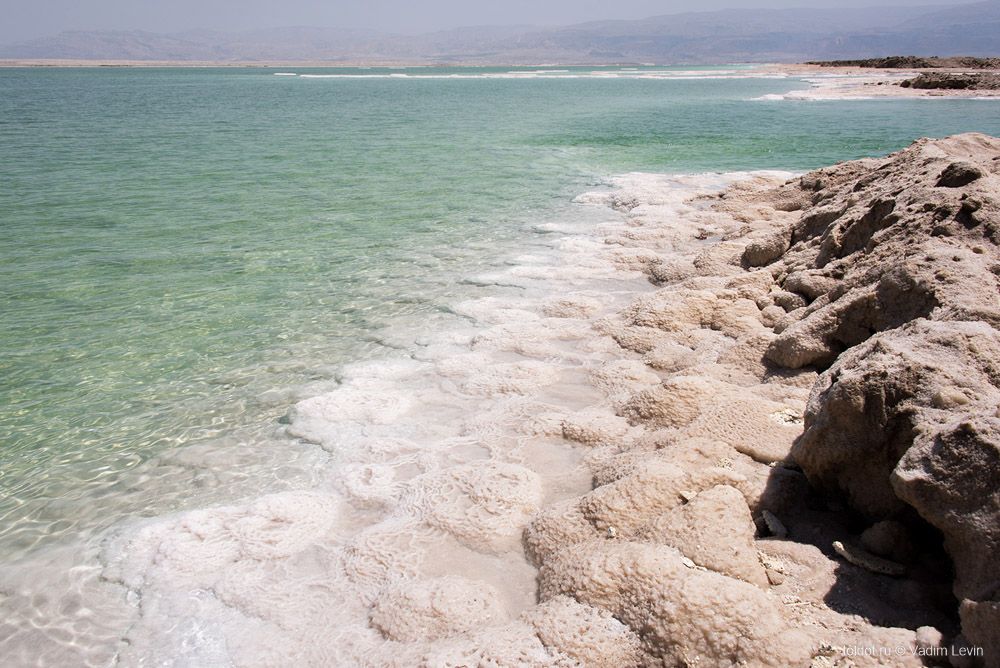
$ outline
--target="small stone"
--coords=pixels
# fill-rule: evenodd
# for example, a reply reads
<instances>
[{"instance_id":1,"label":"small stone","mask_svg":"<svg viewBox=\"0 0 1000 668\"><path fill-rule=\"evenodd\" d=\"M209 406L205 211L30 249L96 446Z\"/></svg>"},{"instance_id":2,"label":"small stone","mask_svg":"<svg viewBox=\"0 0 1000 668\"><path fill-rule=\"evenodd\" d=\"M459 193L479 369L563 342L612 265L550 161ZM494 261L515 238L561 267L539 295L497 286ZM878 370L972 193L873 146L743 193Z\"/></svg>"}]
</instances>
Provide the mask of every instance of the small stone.
<instances>
[{"instance_id":1,"label":"small stone","mask_svg":"<svg viewBox=\"0 0 1000 668\"><path fill-rule=\"evenodd\" d=\"M874 524L863 532L860 537L861 546L868 551L875 555L892 559L904 559L915 550L909 531L903 524L892 520L885 520Z\"/></svg>"},{"instance_id":2,"label":"small stone","mask_svg":"<svg viewBox=\"0 0 1000 668\"><path fill-rule=\"evenodd\" d=\"M767 510L762 510L762 516L765 523L773 536L780 539L786 538L788 533L786 528L783 524L774 514Z\"/></svg>"},{"instance_id":3,"label":"small stone","mask_svg":"<svg viewBox=\"0 0 1000 668\"><path fill-rule=\"evenodd\" d=\"M971 163L962 161L952 163L943 171L937 183L937 186L954 188L964 186L978 179L983 176L982 170L977 166Z\"/></svg>"},{"instance_id":4,"label":"small stone","mask_svg":"<svg viewBox=\"0 0 1000 668\"><path fill-rule=\"evenodd\" d=\"M838 541L834 541L832 545L836 553L850 563L874 573L898 577L906 574L906 568L901 564L878 557L854 546L848 546Z\"/></svg>"},{"instance_id":5,"label":"small stone","mask_svg":"<svg viewBox=\"0 0 1000 668\"><path fill-rule=\"evenodd\" d=\"M963 199L961 205L961 210L968 212L973 212L977 211L981 208L983 204L981 200L974 198L969 198L967 199Z\"/></svg>"},{"instance_id":6,"label":"small stone","mask_svg":"<svg viewBox=\"0 0 1000 668\"><path fill-rule=\"evenodd\" d=\"M937 628L930 626L924 626L917 629L915 640L918 647L925 648L938 648L944 646L944 636Z\"/></svg>"},{"instance_id":7,"label":"small stone","mask_svg":"<svg viewBox=\"0 0 1000 668\"><path fill-rule=\"evenodd\" d=\"M952 408L970 403L969 399L960 389L953 387L945 387L938 390L933 396L931 402L934 407L944 409Z\"/></svg>"},{"instance_id":8,"label":"small stone","mask_svg":"<svg viewBox=\"0 0 1000 668\"><path fill-rule=\"evenodd\" d=\"M803 417L801 413L792 408L786 408L770 414L769 418L780 424L784 424L788 425L795 424L801 424L803 421Z\"/></svg>"}]
</instances>

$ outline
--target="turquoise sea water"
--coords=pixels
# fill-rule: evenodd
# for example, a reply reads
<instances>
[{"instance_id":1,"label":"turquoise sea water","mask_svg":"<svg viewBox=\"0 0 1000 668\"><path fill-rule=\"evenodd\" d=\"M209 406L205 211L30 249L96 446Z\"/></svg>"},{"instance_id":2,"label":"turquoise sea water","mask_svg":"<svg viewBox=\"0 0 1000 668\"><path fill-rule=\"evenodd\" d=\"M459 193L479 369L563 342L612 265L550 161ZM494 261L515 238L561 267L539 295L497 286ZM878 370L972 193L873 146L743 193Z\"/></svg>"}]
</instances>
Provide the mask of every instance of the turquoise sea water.
<instances>
[{"instance_id":1,"label":"turquoise sea water","mask_svg":"<svg viewBox=\"0 0 1000 668\"><path fill-rule=\"evenodd\" d=\"M995 100L858 100L799 102L754 99L808 86L794 79L744 77L751 68L643 68L621 77L619 68L572 68L533 76L500 69L284 70L313 76L278 76L270 69L0 69L0 556L16 562L51 544L82 540L128 514L154 514L231 499L285 486L308 486L315 452L283 433L283 420L293 402L332 387L343 362L384 356L457 319L449 305L491 289L470 279L539 241L538 224L595 215L571 200L614 174L633 171L685 173L765 169L802 171L832 162L899 150L916 138L974 131L1000 135L1000 104Z\"/></svg>"}]
</instances>

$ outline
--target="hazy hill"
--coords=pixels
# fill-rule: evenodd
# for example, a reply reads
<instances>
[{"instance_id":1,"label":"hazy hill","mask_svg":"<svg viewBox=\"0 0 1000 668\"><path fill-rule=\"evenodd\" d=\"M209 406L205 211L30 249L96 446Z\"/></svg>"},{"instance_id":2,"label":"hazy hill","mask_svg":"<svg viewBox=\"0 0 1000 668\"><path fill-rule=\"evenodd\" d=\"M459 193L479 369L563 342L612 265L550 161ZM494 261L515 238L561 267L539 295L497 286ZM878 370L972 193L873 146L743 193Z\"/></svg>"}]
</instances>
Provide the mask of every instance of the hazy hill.
<instances>
[{"instance_id":1,"label":"hazy hill","mask_svg":"<svg viewBox=\"0 0 1000 668\"><path fill-rule=\"evenodd\" d=\"M695 63L728 61L791 61L881 57L895 54L1000 56L1000 0L951 7L927 6L828 9L728 10L658 16L640 21L599 21L558 28L508 27L474 27L410 36L321 28L292 27L237 33L194 31L168 35L137 31L74 31L18 44L0 46L0 59L151 60L245 62L383 62L488 64L495 63L615 63L628 62Z\"/></svg>"}]
</instances>

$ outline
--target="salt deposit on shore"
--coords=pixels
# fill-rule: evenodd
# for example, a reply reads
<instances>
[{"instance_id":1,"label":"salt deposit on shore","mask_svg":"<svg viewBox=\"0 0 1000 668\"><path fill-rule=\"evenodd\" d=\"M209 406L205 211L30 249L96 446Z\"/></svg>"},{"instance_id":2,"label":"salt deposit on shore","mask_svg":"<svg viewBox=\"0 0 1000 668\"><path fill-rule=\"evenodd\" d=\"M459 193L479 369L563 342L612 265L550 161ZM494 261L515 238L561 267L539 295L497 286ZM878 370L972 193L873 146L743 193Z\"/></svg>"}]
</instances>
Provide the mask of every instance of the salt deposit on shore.
<instances>
[{"instance_id":1,"label":"salt deposit on shore","mask_svg":"<svg viewBox=\"0 0 1000 668\"><path fill-rule=\"evenodd\" d=\"M818 67L811 65L783 64L766 66L765 70L801 78L812 86L808 89L791 91L780 95L767 95L765 99L806 100L885 98L927 98L954 97L1000 99L1000 90L954 89L923 89L899 86L902 82L916 77L922 70L880 69L853 67ZM937 72L961 72L961 70L933 70Z\"/></svg>"},{"instance_id":2,"label":"salt deposit on shore","mask_svg":"<svg viewBox=\"0 0 1000 668\"><path fill-rule=\"evenodd\" d=\"M922 655L944 656L957 666L999 661L1000 417L998 262L1000 258L1000 139L965 135L937 141L922 140L890 157L845 163L800 176L766 173L728 177L622 177L613 189L580 198L622 212L593 236L568 236L555 254L523 257L495 282L519 287L520 297L479 300L456 308L476 325L425 344L412 359L346 369L340 389L298 404L290 429L334 454L324 487L124 526L104 547L104 578L121 585L136 613L117 656L122 663L230 661L238 665L808 666L923 666Z\"/></svg>"}]
</instances>

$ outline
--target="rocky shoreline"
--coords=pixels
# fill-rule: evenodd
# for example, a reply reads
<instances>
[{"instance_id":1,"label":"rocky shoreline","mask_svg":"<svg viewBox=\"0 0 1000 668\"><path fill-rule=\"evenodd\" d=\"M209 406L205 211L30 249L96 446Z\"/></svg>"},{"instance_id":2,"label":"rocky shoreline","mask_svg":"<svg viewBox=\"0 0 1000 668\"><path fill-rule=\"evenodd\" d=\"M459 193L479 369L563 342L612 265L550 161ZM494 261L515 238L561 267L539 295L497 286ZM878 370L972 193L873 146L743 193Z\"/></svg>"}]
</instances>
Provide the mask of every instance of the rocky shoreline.
<instances>
[{"instance_id":1,"label":"rocky shoreline","mask_svg":"<svg viewBox=\"0 0 1000 668\"><path fill-rule=\"evenodd\" d=\"M659 385L618 399L616 416L562 422L563 436L593 445L594 490L541 511L525 529L524 546L539 569L542 607L583 605L624 622L614 656L631 657L613 665L1000 665L1000 423L1000 298L996 276L1000 271L1000 140L972 133L936 141L924 139L889 157L837 164L778 185L762 180L741 183L704 200L688 221L657 221L655 203L633 198L612 202L626 213L632 240L655 237L674 252L647 259L646 270L661 288L596 326L665 377ZM641 246L620 235L608 243Z\"/></svg>"},{"instance_id":2,"label":"rocky shoreline","mask_svg":"<svg viewBox=\"0 0 1000 668\"><path fill-rule=\"evenodd\" d=\"M956 57L941 58L936 57L896 56L891 57L855 60L807 61L806 65L815 65L823 67L849 67L883 69L922 69L945 68L976 69L1000 69L1000 58Z\"/></svg>"},{"instance_id":3,"label":"rocky shoreline","mask_svg":"<svg viewBox=\"0 0 1000 668\"><path fill-rule=\"evenodd\" d=\"M239 506L204 509L125 524L103 540L101 578L119 589L133 614L114 661L133 666L169 659L189 664L419 666L811 666L994 666L1000 664L1000 286L1000 139L968 133L940 140L923 139L889 157L841 163L789 179L789 173L665 177L637 174L617 178L617 189L583 195L579 201L615 207L622 217L560 240L550 254L526 255L491 280L518 287L509 299L489 297L455 306L476 325L450 334L415 357L343 370L338 388L297 403L288 430L337 456L323 487L272 494Z\"/></svg>"},{"instance_id":4,"label":"rocky shoreline","mask_svg":"<svg viewBox=\"0 0 1000 668\"><path fill-rule=\"evenodd\" d=\"M963 67L940 64L923 67L920 59L911 67L903 66L912 59L906 59L880 66L884 58L871 61L835 61L827 63L808 63L789 65L768 65L763 70L801 79L812 86L806 90L795 90L783 95L768 95L765 99L809 100L826 99L913 98L958 97L996 99L999 95L996 82L1000 79L1000 66L988 67L993 63L992 59L979 59L978 66Z\"/></svg>"},{"instance_id":5,"label":"rocky shoreline","mask_svg":"<svg viewBox=\"0 0 1000 668\"><path fill-rule=\"evenodd\" d=\"M1000 75L981 73L939 73L923 72L915 77L902 81L899 85L904 88L925 89L987 90L993 90L1000 89Z\"/></svg>"}]
</instances>

